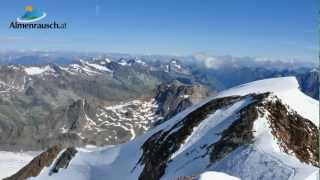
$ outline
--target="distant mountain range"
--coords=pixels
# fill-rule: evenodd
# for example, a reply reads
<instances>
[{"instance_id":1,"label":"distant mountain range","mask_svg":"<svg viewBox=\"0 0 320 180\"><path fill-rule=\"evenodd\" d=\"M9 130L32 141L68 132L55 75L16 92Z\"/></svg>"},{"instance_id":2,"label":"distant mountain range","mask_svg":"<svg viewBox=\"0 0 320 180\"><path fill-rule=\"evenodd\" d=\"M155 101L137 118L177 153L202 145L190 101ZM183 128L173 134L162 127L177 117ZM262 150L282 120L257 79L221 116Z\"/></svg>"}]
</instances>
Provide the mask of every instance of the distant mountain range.
<instances>
[{"instance_id":1,"label":"distant mountain range","mask_svg":"<svg viewBox=\"0 0 320 180\"><path fill-rule=\"evenodd\" d=\"M294 69L277 69L272 68L235 66L215 68L208 68L190 61L185 61L178 59L167 60L134 58L126 56L118 59L112 59L103 57L86 60L72 60L72 63L62 64L43 64L39 65L9 64L0 66L0 145L3 149L44 149L59 142L67 146L71 145L84 146L88 144L101 146L102 145L124 143L143 133L155 124L160 124L210 94L214 94L224 89L255 80L273 77L293 76L297 78L303 92L315 98L319 98L319 70L305 67Z\"/></svg>"},{"instance_id":2,"label":"distant mountain range","mask_svg":"<svg viewBox=\"0 0 320 180\"><path fill-rule=\"evenodd\" d=\"M180 77L185 77L187 72L173 62L163 64L158 68L149 65L138 59L113 61L109 59L102 59L89 62L81 60L74 64L64 65L49 64L43 65L1 65L0 70L0 116L0 127L1 131L0 146L4 149L29 149L34 150L46 148L58 143L68 145L84 146L88 144L95 145L117 144L126 142L143 133L154 123L168 118L190 106L194 102L207 96L206 88L199 85L185 85L181 83L174 83L168 88L164 86L158 87L162 83L166 84ZM168 106L173 109L164 109Z\"/></svg>"}]
</instances>

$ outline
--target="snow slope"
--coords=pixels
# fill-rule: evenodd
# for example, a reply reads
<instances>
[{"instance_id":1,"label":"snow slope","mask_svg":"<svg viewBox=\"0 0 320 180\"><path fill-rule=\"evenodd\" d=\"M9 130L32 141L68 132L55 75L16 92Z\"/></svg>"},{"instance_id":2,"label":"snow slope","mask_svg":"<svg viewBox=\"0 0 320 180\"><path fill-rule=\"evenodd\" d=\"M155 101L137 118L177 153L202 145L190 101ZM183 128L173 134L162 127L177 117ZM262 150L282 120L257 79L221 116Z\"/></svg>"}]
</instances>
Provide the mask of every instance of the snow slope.
<instances>
[{"instance_id":1,"label":"snow slope","mask_svg":"<svg viewBox=\"0 0 320 180\"><path fill-rule=\"evenodd\" d=\"M87 65L98 70L102 71L113 72L111 70L104 66L92 63L86 62L86 66Z\"/></svg>"},{"instance_id":2,"label":"snow slope","mask_svg":"<svg viewBox=\"0 0 320 180\"><path fill-rule=\"evenodd\" d=\"M214 179L219 180L238 180L240 179L232 176L230 176L224 173L218 172L208 171L210 172L205 172L200 175L198 180L216 180Z\"/></svg>"},{"instance_id":3,"label":"snow slope","mask_svg":"<svg viewBox=\"0 0 320 180\"><path fill-rule=\"evenodd\" d=\"M224 97L234 95L245 95L251 93L257 93L272 92L277 96L286 104L290 105L290 107L304 117L312 121L315 125L319 126L319 112L318 105L319 107L319 102L300 91L298 82L295 77L283 77L279 78L274 78L263 80L261 80L241 85L222 92L216 97Z\"/></svg>"},{"instance_id":4,"label":"snow slope","mask_svg":"<svg viewBox=\"0 0 320 180\"><path fill-rule=\"evenodd\" d=\"M272 94L268 96L268 100L274 101L278 98L290 107L289 112L295 110L302 116L310 120L317 126L319 115L318 113L319 103L300 92L297 81L292 77L286 77L284 78L276 78L258 81L242 85L222 92L216 96L211 97L189 108L167 121L150 130L145 134L136 138L128 143L101 150L89 152L78 149L78 153L66 169L60 169L59 173L49 176L49 172L52 167L45 168L38 177L30 179L48 180L59 179L94 180L103 179L116 180L120 179L125 180L131 180L138 179L144 169L145 164L139 163L139 159L144 155L143 144L152 137L155 138L157 133L168 132L163 141L164 144L167 138L182 128L185 124L181 124L182 120L191 113L206 104L219 98L237 95L242 95L245 97L239 99L234 102L215 111L207 116L200 124L196 125L186 139L180 144L178 149L171 155L169 160L166 165L165 172L160 178L164 180L171 179L175 177L200 175L200 179L218 174L207 173L201 174L208 171L217 171L228 174L243 179L281 179L300 180L314 177L318 169L310 164L300 162L293 153L289 154L285 153L280 147L276 139L271 132L270 125L268 119L268 110L263 108L259 109L259 117L254 121L253 128L254 141L252 144L240 146L225 157L212 164L205 145L212 144L221 140L221 133L239 118L238 112L254 102L253 95L247 94L256 93L271 92Z\"/></svg>"},{"instance_id":5,"label":"snow slope","mask_svg":"<svg viewBox=\"0 0 320 180\"><path fill-rule=\"evenodd\" d=\"M38 152L14 152L0 151L0 179L7 177L15 173L20 169L27 164L36 156L37 156Z\"/></svg>"}]
</instances>

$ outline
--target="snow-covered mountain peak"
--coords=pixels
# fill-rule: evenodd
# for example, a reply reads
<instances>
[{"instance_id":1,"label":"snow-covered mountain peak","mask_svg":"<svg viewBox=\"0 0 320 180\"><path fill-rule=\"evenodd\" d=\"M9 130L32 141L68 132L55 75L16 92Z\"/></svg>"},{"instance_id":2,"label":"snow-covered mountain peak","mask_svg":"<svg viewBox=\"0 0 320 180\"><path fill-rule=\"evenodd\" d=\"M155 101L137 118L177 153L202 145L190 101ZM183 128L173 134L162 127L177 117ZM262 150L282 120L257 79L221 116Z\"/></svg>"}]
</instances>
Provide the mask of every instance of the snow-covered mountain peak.
<instances>
[{"instance_id":1,"label":"snow-covered mountain peak","mask_svg":"<svg viewBox=\"0 0 320 180\"><path fill-rule=\"evenodd\" d=\"M147 63L142 60L143 59L137 58L133 58L129 59L120 59L117 63L122 66L129 66L136 65L143 66L147 66Z\"/></svg>"},{"instance_id":2,"label":"snow-covered mountain peak","mask_svg":"<svg viewBox=\"0 0 320 180\"><path fill-rule=\"evenodd\" d=\"M142 60L138 58L137 59L136 57L135 62L140 64L144 66L148 65Z\"/></svg>"},{"instance_id":3,"label":"snow-covered mountain peak","mask_svg":"<svg viewBox=\"0 0 320 180\"><path fill-rule=\"evenodd\" d=\"M256 81L241 85L219 93L216 97L223 97L237 95L244 95L252 93L262 93L269 92L275 95L282 100L284 104L290 105L291 108L296 111L301 115L312 121L315 125L319 126L319 115L318 110L319 102L300 91L299 85L297 79L294 77L281 77L277 78L273 78L261 80Z\"/></svg>"},{"instance_id":4,"label":"snow-covered mountain peak","mask_svg":"<svg viewBox=\"0 0 320 180\"><path fill-rule=\"evenodd\" d=\"M299 85L295 77L281 77L277 78L273 78L261 80L256 81L248 83L226 90L222 92L217 96L221 97L235 95L243 95L253 93L262 93L269 92L278 94L284 92L291 90L299 90Z\"/></svg>"}]
</instances>

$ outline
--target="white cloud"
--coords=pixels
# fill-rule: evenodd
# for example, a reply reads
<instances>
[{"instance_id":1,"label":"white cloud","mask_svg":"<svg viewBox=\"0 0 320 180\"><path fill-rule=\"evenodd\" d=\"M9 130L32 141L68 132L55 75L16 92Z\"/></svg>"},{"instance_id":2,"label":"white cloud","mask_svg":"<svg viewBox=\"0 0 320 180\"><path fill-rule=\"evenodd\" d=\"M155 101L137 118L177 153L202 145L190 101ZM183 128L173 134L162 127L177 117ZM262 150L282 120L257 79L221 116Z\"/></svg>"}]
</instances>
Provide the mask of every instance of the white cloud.
<instances>
[{"instance_id":1,"label":"white cloud","mask_svg":"<svg viewBox=\"0 0 320 180\"><path fill-rule=\"evenodd\" d=\"M197 54L193 56L195 57L194 58L200 62L205 66L208 68L218 68L223 64L223 60L220 59L220 60L217 58L212 56L208 56L204 54Z\"/></svg>"}]
</instances>

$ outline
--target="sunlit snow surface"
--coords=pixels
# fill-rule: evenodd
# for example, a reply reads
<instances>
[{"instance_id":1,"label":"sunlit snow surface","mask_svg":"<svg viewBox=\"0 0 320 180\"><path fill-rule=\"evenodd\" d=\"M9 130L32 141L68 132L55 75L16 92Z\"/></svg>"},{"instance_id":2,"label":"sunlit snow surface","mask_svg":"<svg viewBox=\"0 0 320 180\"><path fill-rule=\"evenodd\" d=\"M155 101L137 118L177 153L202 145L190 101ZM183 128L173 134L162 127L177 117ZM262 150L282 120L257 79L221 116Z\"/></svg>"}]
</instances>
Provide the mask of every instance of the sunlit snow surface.
<instances>
[{"instance_id":1,"label":"sunlit snow surface","mask_svg":"<svg viewBox=\"0 0 320 180\"><path fill-rule=\"evenodd\" d=\"M283 102L288 105L299 114L308 119L312 121L315 125L319 126L319 102L312 98L306 95L299 90L299 85L295 77L283 77L279 78L274 78L256 81L238 86L222 92L217 97L222 97L234 95L245 95L251 93L256 93L271 92L278 96Z\"/></svg>"},{"instance_id":2,"label":"sunlit snow surface","mask_svg":"<svg viewBox=\"0 0 320 180\"><path fill-rule=\"evenodd\" d=\"M231 176L230 176L224 173L218 172L208 171L210 172L205 172L200 175L198 179L199 180L239 180L241 179Z\"/></svg>"},{"instance_id":3,"label":"sunlit snow surface","mask_svg":"<svg viewBox=\"0 0 320 180\"><path fill-rule=\"evenodd\" d=\"M312 180L317 174L318 169L311 165L301 163L296 157L285 154L281 151L276 141L271 134L266 116L267 112L254 122L254 131L255 141L252 145L242 146L238 148L219 161L209 165L210 158L204 148L199 148L204 144L217 142L220 137L219 133L229 126L236 118L236 112L248 104L251 100L250 96L242 100L232 105L219 110L210 115L197 126L176 152L172 155L171 160L167 165L165 173L162 177L163 180L171 179L178 176L183 176L198 175L208 171L216 171L243 179L261 179L272 180L281 179L300 180L305 179ZM272 92L272 96L276 96L281 99L284 103L304 117L309 119L317 125L319 116L318 113L319 103L300 92L298 88L298 83L294 77L286 77L284 78L276 78L253 82L227 90L215 96L209 98L191 107L162 124L152 129L145 134L136 138L128 143L95 151L85 151L80 149L76 156L66 169L60 169L58 174L48 176L51 167L44 169L38 177L32 179L50 180L54 179L83 180L96 180L100 179L117 180L133 180L137 179L143 169L143 165L136 164L143 153L141 147L146 140L155 133L161 130L167 130L172 127L184 117L191 112L215 98L233 95L246 95L252 93Z\"/></svg>"},{"instance_id":4,"label":"sunlit snow surface","mask_svg":"<svg viewBox=\"0 0 320 180\"><path fill-rule=\"evenodd\" d=\"M27 67L24 69L27 74L30 75L37 75L47 72L55 72L54 68L53 70L48 64L47 66L41 67Z\"/></svg>"},{"instance_id":5,"label":"sunlit snow surface","mask_svg":"<svg viewBox=\"0 0 320 180\"><path fill-rule=\"evenodd\" d=\"M40 153L36 152L12 152L0 151L0 179L2 179L6 177L8 177L15 173L27 164L36 156Z\"/></svg>"}]
</instances>

